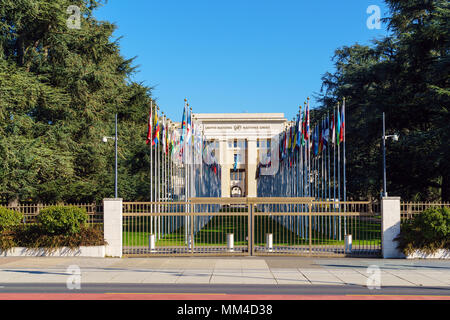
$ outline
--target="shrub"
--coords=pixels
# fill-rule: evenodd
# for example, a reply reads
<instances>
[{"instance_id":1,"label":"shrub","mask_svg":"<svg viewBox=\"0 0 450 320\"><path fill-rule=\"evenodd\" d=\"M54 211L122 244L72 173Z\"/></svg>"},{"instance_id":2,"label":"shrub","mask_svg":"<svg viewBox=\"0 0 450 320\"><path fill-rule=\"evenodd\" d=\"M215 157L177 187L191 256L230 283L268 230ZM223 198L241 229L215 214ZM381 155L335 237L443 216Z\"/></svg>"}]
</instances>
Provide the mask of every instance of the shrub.
<instances>
[{"instance_id":1,"label":"shrub","mask_svg":"<svg viewBox=\"0 0 450 320\"><path fill-rule=\"evenodd\" d=\"M106 243L104 239L103 231L101 228L82 226L79 232L71 234L56 234L50 235L43 230L42 226L34 225L19 227L15 234L16 242L18 246L29 248L35 248L46 249L49 253L59 248L64 247L75 249L81 246L94 246L105 245Z\"/></svg>"},{"instance_id":2,"label":"shrub","mask_svg":"<svg viewBox=\"0 0 450 320\"><path fill-rule=\"evenodd\" d=\"M395 239L399 242L398 248L402 250L405 254L409 254L416 250L420 250L426 253L433 253L440 249L450 249L450 208L442 207L444 208L432 207L402 224L400 236Z\"/></svg>"},{"instance_id":3,"label":"shrub","mask_svg":"<svg viewBox=\"0 0 450 320\"><path fill-rule=\"evenodd\" d=\"M44 232L50 235L57 235L72 234L79 233L83 225L87 222L88 216L85 209L80 208L71 206L54 206L42 209L40 213L37 217L37 220L40 224Z\"/></svg>"},{"instance_id":4,"label":"shrub","mask_svg":"<svg viewBox=\"0 0 450 320\"><path fill-rule=\"evenodd\" d=\"M20 225L23 219L23 214L17 211L8 209L0 206L0 231L6 230L10 230Z\"/></svg>"}]
</instances>

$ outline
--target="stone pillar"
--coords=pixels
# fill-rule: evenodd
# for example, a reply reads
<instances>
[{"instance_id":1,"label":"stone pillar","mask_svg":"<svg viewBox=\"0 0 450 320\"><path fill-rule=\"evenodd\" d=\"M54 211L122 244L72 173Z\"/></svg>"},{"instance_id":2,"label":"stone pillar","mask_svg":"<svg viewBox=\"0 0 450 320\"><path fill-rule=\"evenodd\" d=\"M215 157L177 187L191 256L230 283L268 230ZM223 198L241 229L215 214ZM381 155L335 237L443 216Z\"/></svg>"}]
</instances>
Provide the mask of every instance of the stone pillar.
<instances>
[{"instance_id":1,"label":"stone pillar","mask_svg":"<svg viewBox=\"0 0 450 320\"><path fill-rule=\"evenodd\" d=\"M246 183L247 187L246 194L247 197L257 197L257 182L256 178L257 162L257 143L255 138L249 138L247 142L247 154L246 165L247 179Z\"/></svg>"},{"instance_id":2,"label":"stone pillar","mask_svg":"<svg viewBox=\"0 0 450 320\"><path fill-rule=\"evenodd\" d=\"M382 255L384 259L391 258L403 258L404 256L401 251L397 247L398 243L394 240L400 233L400 197L384 197L381 201L382 232Z\"/></svg>"},{"instance_id":3,"label":"stone pillar","mask_svg":"<svg viewBox=\"0 0 450 320\"><path fill-rule=\"evenodd\" d=\"M103 199L104 223L104 237L107 242L106 249L106 257L122 257L122 214L123 210L122 203L122 199Z\"/></svg>"},{"instance_id":4,"label":"stone pillar","mask_svg":"<svg viewBox=\"0 0 450 320\"><path fill-rule=\"evenodd\" d=\"M221 139L219 143L219 160L221 168L221 197L230 197L230 190L231 186L230 175L230 164L227 150L228 150L227 142L225 139Z\"/></svg>"}]
</instances>

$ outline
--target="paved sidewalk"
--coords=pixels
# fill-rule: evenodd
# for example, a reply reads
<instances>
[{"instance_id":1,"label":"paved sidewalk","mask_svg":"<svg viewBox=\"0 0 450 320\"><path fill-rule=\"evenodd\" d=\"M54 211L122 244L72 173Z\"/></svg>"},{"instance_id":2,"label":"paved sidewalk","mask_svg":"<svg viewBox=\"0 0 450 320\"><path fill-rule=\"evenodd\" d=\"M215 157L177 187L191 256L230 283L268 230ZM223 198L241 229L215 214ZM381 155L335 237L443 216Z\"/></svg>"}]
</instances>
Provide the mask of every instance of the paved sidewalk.
<instances>
[{"instance_id":1,"label":"paved sidewalk","mask_svg":"<svg viewBox=\"0 0 450 320\"><path fill-rule=\"evenodd\" d=\"M262 285L305 285L344 286L353 285L358 286L377 285L376 280L380 279L380 286L413 287L436 287L450 289L450 261L438 260L396 260L341 258L332 259L318 258L273 257L267 258L260 257L210 258L158 258L108 259L86 258L27 258L0 257L0 289L10 283L23 284L52 283L65 285L70 274L68 266L78 266L81 271L81 282L85 284L91 283L112 284L200 284L213 285L217 284Z\"/></svg>"}]
</instances>

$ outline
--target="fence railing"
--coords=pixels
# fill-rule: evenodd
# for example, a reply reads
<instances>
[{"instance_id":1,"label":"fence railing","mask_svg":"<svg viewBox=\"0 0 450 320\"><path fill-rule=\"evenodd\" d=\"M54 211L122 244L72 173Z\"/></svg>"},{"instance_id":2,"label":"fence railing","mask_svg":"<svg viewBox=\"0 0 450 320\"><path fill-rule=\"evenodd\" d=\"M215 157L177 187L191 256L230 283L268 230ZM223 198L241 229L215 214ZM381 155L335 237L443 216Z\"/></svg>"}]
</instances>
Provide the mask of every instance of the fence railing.
<instances>
[{"instance_id":1,"label":"fence railing","mask_svg":"<svg viewBox=\"0 0 450 320\"><path fill-rule=\"evenodd\" d=\"M21 212L24 216L23 223L26 224L36 223L36 218L39 214L41 210L48 207L53 206L53 204L21 204L11 207L6 208ZM88 216L88 225L103 225L103 205L99 205L95 203L76 203L74 204L57 204L64 206L73 206L86 209Z\"/></svg>"},{"instance_id":2,"label":"fence railing","mask_svg":"<svg viewBox=\"0 0 450 320\"><path fill-rule=\"evenodd\" d=\"M255 253L260 254L300 254L304 253L315 254L341 254L364 255L374 255L379 253L381 249L381 215L375 206L370 202L313 201L304 203L277 203L269 199L256 205L254 229Z\"/></svg>"},{"instance_id":3,"label":"fence railing","mask_svg":"<svg viewBox=\"0 0 450 320\"><path fill-rule=\"evenodd\" d=\"M311 198L194 198L187 202L124 202L123 207L123 250L125 255L186 254L254 254L258 255L275 254L360 254L369 255L378 254L381 249L381 219L378 205L370 202L315 201Z\"/></svg>"},{"instance_id":4,"label":"fence railing","mask_svg":"<svg viewBox=\"0 0 450 320\"><path fill-rule=\"evenodd\" d=\"M248 251L248 229L246 229L248 213L248 205L239 201L231 200L227 202L223 201L213 202L209 201L203 202L148 202L144 203L134 202L123 203L123 250L125 255L174 254L178 255L199 253L232 254L243 254ZM234 238L232 247L227 247L227 239L232 232Z\"/></svg>"},{"instance_id":5,"label":"fence railing","mask_svg":"<svg viewBox=\"0 0 450 320\"><path fill-rule=\"evenodd\" d=\"M427 209L433 207L446 207L450 208L450 202L404 202L402 201L400 205L401 209L401 220L404 221L408 220L412 218L416 215L421 213Z\"/></svg>"}]
</instances>

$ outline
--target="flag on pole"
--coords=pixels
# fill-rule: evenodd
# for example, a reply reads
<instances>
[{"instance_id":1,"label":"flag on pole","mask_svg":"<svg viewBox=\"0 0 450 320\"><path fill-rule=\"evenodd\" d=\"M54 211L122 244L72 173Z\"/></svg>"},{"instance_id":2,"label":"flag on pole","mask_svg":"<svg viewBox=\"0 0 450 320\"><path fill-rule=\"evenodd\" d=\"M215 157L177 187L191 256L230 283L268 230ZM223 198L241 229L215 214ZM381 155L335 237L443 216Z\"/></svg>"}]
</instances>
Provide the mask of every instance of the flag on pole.
<instances>
[{"instance_id":1,"label":"flag on pole","mask_svg":"<svg viewBox=\"0 0 450 320\"><path fill-rule=\"evenodd\" d=\"M301 139L301 143L304 147L305 146L306 140L305 135L306 137L306 109L305 107L302 119L302 127L301 132L302 130Z\"/></svg>"},{"instance_id":2,"label":"flag on pole","mask_svg":"<svg viewBox=\"0 0 450 320\"><path fill-rule=\"evenodd\" d=\"M327 119L326 117L323 130L323 152L328 147L329 135L329 118L327 115Z\"/></svg>"},{"instance_id":3,"label":"flag on pole","mask_svg":"<svg viewBox=\"0 0 450 320\"><path fill-rule=\"evenodd\" d=\"M307 140L309 139L310 129L310 122L309 107L309 103L308 101L306 112L306 119L305 136L305 140Z\"/></svg>"},{"instance_id":4,"label":"flag on pole","mask_svg":"<svg viewBox=\"0 0 450 320\"><path fill-rule=\"evenodd\" d=\"M148 129L146 142L147 146L152 140L152 108L150 108L148 120Z\"/></svg>"},{"instance_id":5,"label":"flag on pole","mask_svg":"<svg viewBox=\"0 0 450 320\"><path fill-rule=\"evenodd\" d=\"M323 149L323 131L324 123L322 119L322 129L321 131L319 127L319 131L320 131L319 137L319 141L318 154L321 154Z\"/></svg>"},{"instance_id":6,"label":"flag on pole","mask_svg":"<svg viewBox=\"0 0 450 320\"><path fill-rule=\"evenodd\" d=\"M159 137L159 132L160 130L158 116L157 111L155 112L154 123L154 129L152 141L152 146L156 146L158 145Z\"/></svg>"},{"instance_id":7,"label":"flag on pole","mask_svg":"<svg viewBox=\"0 0 450 320\"><path fill-rule=\"evenodd\" d=\"M319 151L319 127L318 124L315 128L314 133L314 155L317 156Z\"/></svg>"},{"instance_id":8,"label":"flag on pole","mask_svg":"<svg viewBox=\"0 0 450 320\"><path fill-rule=\"evenodd\" d=\"M341 123L341 119L339 107L338 106L337 114L336 133L337 143L338 147L340 143L340 139Z\"/></svg>"},{"instance_id":9,"label":"flag on pole","mask_svg":"<svg viewBox=\"0 0 450 320\"><path fill-rule=\"evenodd\" d=\"M334 147L335 144L336 130L335 118L333 113L332 118L332 128L330 133L331 135L331 141Z\"/></svg>"},{"instance_id":10,"label":"flag on pole","mask_svg":"<svg viewBox=\"0 0 450 320\"><path fill-rule=\"evenodd\" d=\"M188 109L187 116L187 120L186 137L186 143L190 145L191 143L192 132L191 123L191 114Z\"/></svg>"},{"instance_id":11,"label":"flag on pole","mask_svg":"<svg viewBox=\"0 0 450 320\"><path fill-rule=\"evenodd\" d=\"M342 105L341 118L340 130L339 139L340 142L344 142L345 136L345 100L344 100Z\"/></svg>"},{"instance_id":12,"label":"flag on pole","mask_svg":"<svg viewBox=\"0 0 450 320\"><path fill-rule=\"evenodd\" d=\"M182 145L184 140L186 125L186 104L185 104L183 112L182 120L181 125L181 131L180 144Z\"/></svg>"},{"instance_id":13,"label":"flag on pole","mask_svg":"<svg viewBox=\"0 0 450 320\"><path fill-rule=\"evenodd\" d=\"M165 154L166 146L166 130L165 117L164 117L161 125L161 129L162 143L162 149Z\"/></svg>"},{"instance_id":14,"label":"flag on pole","mask_svg":"<svg viewBox=\"0 0 450 320\"><path fill-rule=\"evenodd\" d=\"M287 150L290 154L292 143L292 127L293 126L289 127L289 132L288 141Z\"/></svg>"},{"instance_id":15,"label":"flag on pole","mask_svg":"<svg viewBox=\"0 0 450 320\"><path fill-rule=\"evenodd\" d=\"M170 126L167 126L166 134L165 139L165 152L167 156L169 153L169 149L170 133Z\"/></svg>"}]
</instances>

